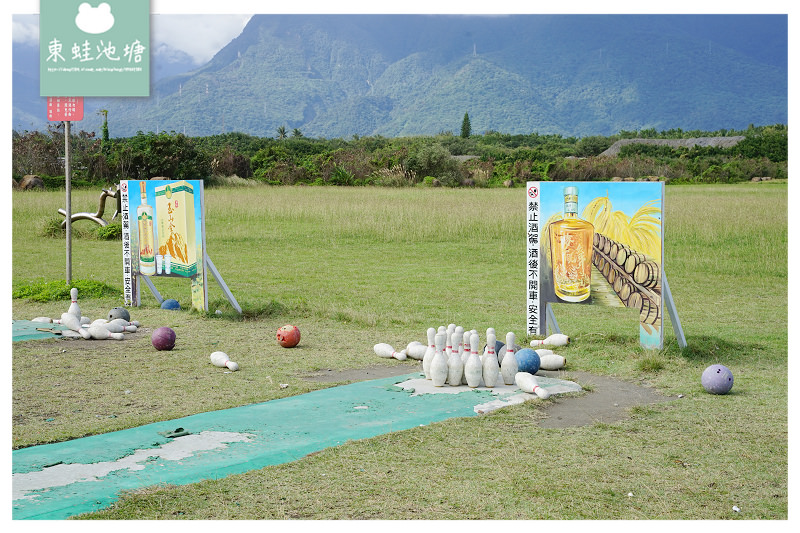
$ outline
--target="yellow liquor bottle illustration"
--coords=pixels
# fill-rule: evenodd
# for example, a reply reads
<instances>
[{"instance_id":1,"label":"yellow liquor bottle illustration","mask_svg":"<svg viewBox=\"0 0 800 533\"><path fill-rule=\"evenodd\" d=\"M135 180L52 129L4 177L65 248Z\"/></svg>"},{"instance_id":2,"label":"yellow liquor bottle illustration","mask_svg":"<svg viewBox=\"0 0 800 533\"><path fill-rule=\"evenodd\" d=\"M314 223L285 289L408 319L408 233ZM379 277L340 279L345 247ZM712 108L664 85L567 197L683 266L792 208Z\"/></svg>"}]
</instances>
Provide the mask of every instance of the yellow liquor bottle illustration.
<instances>
[{"instance_id":1,"label":"yellow liquor bottle illustration","mask_svg":"<svg viewBox=\"0 0 800 533\"><path fill-rule=\"evenodd\" d=\"M139 242L139 267L140 273L149 276L154 275L156 271L155 266L154 238L153 225L154 218L153 213L153 206L147 204L146 191L146 182L140 181L141 195L141 203L137 209L138 230Z\"/></svg>"},{"instance_id":2,"label":"yellow liquor bottle illustration","mask_svg":"<svg viewBox=\"0 0 800 533\"><path fill-rule=\"evenodd\" d=\"M549 227L550 241L550 257L553 273L554 290L557 297L568 302L580 302L589 298L591 287L592 248L594 229L592 224L578 217L578 187L569 186L564 188L564 212L562 220L551 223Z\"/></svg>"}]
</instances>

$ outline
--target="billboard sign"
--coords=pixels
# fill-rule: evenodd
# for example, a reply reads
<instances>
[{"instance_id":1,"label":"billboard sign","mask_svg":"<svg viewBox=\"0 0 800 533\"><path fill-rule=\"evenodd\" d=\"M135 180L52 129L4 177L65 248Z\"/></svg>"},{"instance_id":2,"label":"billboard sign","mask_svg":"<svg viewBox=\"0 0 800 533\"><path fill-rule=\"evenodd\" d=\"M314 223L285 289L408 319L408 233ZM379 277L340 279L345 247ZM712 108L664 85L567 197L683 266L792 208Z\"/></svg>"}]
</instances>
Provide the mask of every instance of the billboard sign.
<instances>
[{"instance_id":1,"label":"billboard sign","mask_svg":"<svg viewBox=\"0 0 800 533\"><path fill-rule=\"evenodd\" d=\"M205 245L204 192L202 180L123 180L120 185L122 210L124 299L126 305L139 305L139 277L145 276L149 278L166 277L188 278L191 283L191 297L192 307L200 311L207 311L206 271L204 258Z\"/></svg>"},{"instance_id":2,"label":"billboard sign","mask_svg":"<svg viewBox=\"0 0 800 533\"><path fill-rule=\"evenodd\" d=\"M588 304L630 308L638 312L640 328L640 344L647 348L661 348L663 344L662 312L663 238L663 215L664 185L660 182L528 182L526 213L527 241L527 331L529 335L546 335L546 306L551 303Z\"/></svg>"}]
</instances>

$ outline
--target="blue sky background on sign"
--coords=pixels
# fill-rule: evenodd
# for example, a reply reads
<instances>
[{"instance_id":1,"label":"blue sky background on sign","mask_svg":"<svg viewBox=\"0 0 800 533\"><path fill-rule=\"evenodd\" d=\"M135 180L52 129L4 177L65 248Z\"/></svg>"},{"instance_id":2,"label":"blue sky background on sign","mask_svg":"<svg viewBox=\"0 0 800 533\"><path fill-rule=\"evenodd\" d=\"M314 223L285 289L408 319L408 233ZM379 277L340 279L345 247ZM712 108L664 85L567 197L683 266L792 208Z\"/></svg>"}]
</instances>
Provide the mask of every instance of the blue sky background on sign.
<instances>
[{"instance_id":1,"label":"blue sky background on sign","mask_svg":"<svg viewBox=\"0 0 800 533\"><path fill-rule=\"evenodd\" d=\"M541 209L541 219L544 223L554 214L563 212L564 202L563 188L569 186L578 186L578 211L579 217L586 206L595 198L608 195L614 211L621 211L630 217L645 203L652 200L661 200L662 184L657 182L639 182L633 183L619 182L541 182L540 187ZM659 206L663 212L664 207L659 201ZM662 220L660 215L652 215Z\"/></svg>"}]
</instances>

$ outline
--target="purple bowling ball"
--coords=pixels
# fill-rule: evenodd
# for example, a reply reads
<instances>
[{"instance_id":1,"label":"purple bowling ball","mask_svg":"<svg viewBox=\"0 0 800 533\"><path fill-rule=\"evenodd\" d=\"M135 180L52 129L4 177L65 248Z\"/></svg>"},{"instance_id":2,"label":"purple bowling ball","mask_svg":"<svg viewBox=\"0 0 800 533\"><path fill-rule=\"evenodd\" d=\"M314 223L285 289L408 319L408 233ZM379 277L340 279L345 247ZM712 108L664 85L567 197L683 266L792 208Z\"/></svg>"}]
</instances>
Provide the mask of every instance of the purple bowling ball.
<instances>
[{"instance_id":1,"label":"purple bowling ball","mask_svg":"<svg viewBox=\"0 0 800 533\"><path fill-rule=\"evenodd\" d=\"M168 327L158 327L153 333L151 339L153 345L158 351L167 350L172 350L175 344L176 336L175 331Z\"/></svg>"},{"instance_id":2,"label":"purple bowling ball","mask_svg":"<svg viewBox=\"0 0 800 533\"><path fill-rule=\"evenodd\" d=\"M731 390L734 381L732 373L725 365L715 364L706 368L702 374L701 380L702 385L706 391L712 394L726 394Z\"/></svg>"}]
</instances>

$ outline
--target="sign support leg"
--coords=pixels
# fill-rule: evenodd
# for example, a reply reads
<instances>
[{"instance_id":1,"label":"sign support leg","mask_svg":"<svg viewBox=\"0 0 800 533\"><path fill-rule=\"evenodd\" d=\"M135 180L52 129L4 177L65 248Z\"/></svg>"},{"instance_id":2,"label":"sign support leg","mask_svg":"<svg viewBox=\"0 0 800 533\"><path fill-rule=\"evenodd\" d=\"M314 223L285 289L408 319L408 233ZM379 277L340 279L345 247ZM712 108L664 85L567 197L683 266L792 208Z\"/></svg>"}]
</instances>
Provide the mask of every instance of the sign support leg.
<instances>
[{"instance_id":1,"label":"sign support leg","mask_svg":"<svg viewBox=\"0 0 800 533\"><path fill-rule=\"evenodd\" d=\"M240 306L216 268L207 253L204 253L205 266L208 268L214 278L221 287L226 298L239 314L242 314L242 310Z\"/></svg>"},{"instance_id":2,"label":"sign support leg","mask_svg":"<svg viewBox=\"0 0 800 533\"><path fill-rule=\"evenodd\" d=\"M678 343L681 349L686 349L687 344L677 312L667 279L666 275L664 273L663 280L663 290L664 304L666 307L669 314Z\"/></svg>"},{"instance_id":3,"label":"sign support leg","mask_svg":"<svg viewBox=\"0 0 800 533\"><path fill-rule=\"evenodd\" d=\"M546 324L550 329L554 333L562 333L557 322L554 312L550 303L548 302L546 305Z\"/></svg>"}]
</instances>

